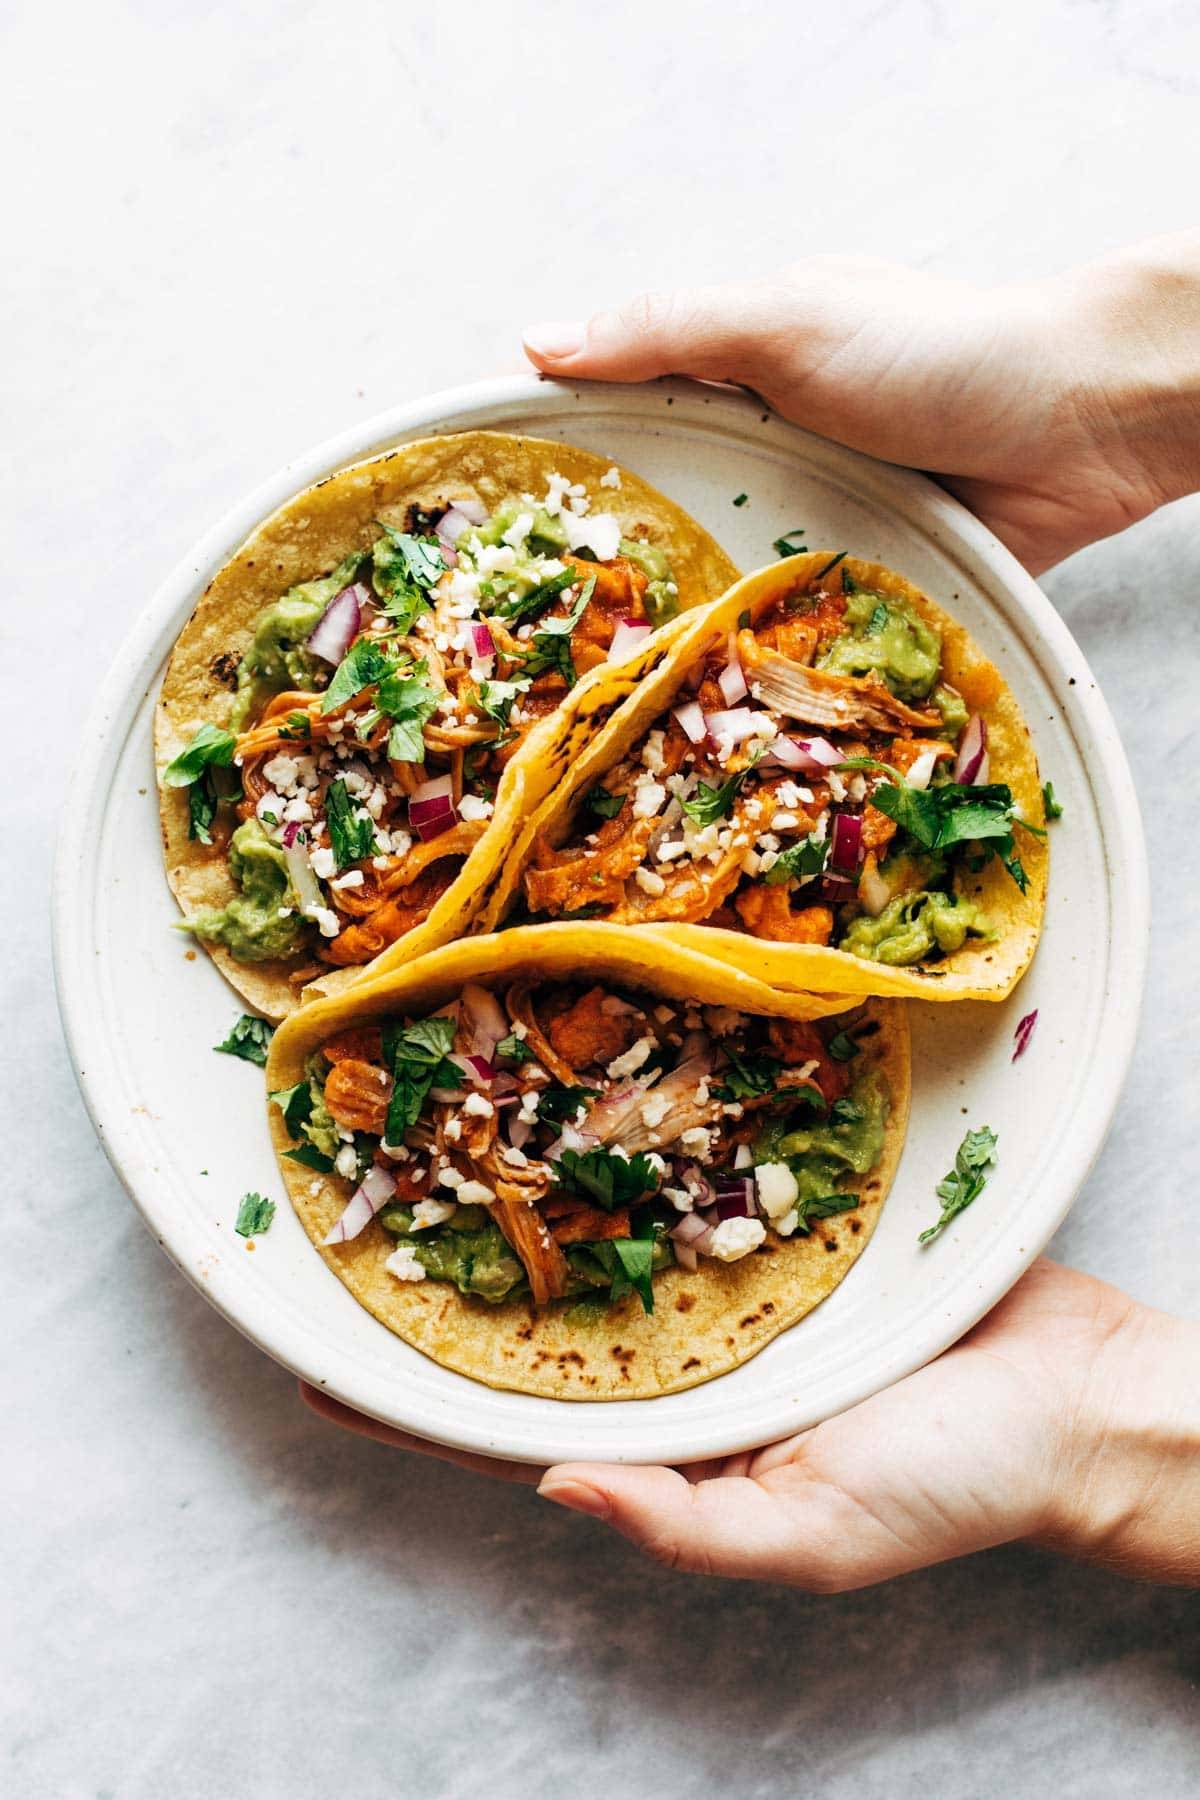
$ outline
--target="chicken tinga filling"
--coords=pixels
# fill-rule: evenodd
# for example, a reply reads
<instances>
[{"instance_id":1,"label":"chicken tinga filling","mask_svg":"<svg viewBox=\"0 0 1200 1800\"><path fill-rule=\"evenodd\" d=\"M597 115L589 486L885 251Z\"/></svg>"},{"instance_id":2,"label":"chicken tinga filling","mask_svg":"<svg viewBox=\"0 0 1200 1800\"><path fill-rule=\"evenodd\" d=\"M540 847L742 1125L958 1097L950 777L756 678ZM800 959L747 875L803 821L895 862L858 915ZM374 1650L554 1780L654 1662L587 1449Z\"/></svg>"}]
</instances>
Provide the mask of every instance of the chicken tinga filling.
<instances>
[{"instance_id":1,"label":"chicken tinga filling","mask_svg":"<svg viewBox=\"0 0 1200 1800\"><path fill-rule=\"evenodd\" d=\"M531 917L596 917L622 923L697 921L784 943L829 945L877 962L905 966L956 951L968 939L994 936L989 919L954 884L996 854L1023 892L1027 881L1014 841L1014 827L1042 832L1020 815L1009 786L989 783L986 721L941 676L941 634L903 600L859 587L838 558L805 585L782 595L752 622L748 614L692 676L677 702L578 805L567 841L557 848L542 837L524 878L525 903Z\"/></svg>"},{"instance_id":2,"label":"chicken tinga filling","mask_svg":"<svg viewBox=\"0 0 1200 1800\"><path fill-rule=\"evenodd\" d=\"M229 728L207 722L165 770L165 784L188 789L189 835L225 858L238 891L224 907L189 919L185 928L248 963L289 957L350 966L365 963L421 922L449 887L492 817L501 773L528 733L592 667L627 657L654 628L677 611L677 590L665 552L645 537L625 537L614 513L594 510L584 485L552 474L543 497L521 496L488 517L479 503L465 498L409 509L402 528L382 522L376 542L313 580L291 588L257 617L250 644L236 669L236 696ZM615 467L600 482L620 486Z\"/></svg>"},{"instance_id":3,"label":"chicken tinga filling","mask_svg":"<svg viewBox=\"0 0 1200 1800\"><path fill-rule=\"evenodd\" d=\"M302 1081L272 1095L294 1144L284 1155L345 1183L346 1205L324 1241L333 1246L356 1238L375 1221L397 1241L384 1266L400 1282L443 1280L493 1303L527 1295L537 1305L586 1295L604 1304L634 1291L652 1312L654 1276L675 1263L692 1272L706 1259L734 1262L861 1205L856 1186L881 1159L891 1096L870 1052L878 1027L866 1008L817 1024L751 1016L724 1006L695 1006L596 983L548 984L521 980L495 992L473 984L431 1017L387 1020L338 1032L307 1059Z\"/></svg>"}]
</instances>

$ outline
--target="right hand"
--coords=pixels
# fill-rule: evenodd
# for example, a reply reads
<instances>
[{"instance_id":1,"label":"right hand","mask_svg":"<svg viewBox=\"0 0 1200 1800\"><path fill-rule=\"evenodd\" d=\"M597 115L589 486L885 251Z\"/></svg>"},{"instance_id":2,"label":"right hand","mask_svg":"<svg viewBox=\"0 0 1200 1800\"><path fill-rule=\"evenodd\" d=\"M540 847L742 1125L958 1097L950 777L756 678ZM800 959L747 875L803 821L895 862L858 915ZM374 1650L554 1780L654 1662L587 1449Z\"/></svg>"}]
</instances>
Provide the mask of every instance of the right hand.
<instances>
[{"instance_id":1,"label":"right hand","mask_svg":"<svg viewBox=\"0 0 1200 1800\"><path fill-rule=\"evenodd\" d=\"M935 473L1035 573L1087 543L1120 530L1200 481L1200 232L1139 247L1111 261L1037 284L985 290L867 258L822 256L805 259L774 279L672 294L647 294L579 325L535 325L525 335L526 352L542 371L567 378L638 381L672 372L749 386L789 419L875 456Z\"/></svg>"}]
</instances>

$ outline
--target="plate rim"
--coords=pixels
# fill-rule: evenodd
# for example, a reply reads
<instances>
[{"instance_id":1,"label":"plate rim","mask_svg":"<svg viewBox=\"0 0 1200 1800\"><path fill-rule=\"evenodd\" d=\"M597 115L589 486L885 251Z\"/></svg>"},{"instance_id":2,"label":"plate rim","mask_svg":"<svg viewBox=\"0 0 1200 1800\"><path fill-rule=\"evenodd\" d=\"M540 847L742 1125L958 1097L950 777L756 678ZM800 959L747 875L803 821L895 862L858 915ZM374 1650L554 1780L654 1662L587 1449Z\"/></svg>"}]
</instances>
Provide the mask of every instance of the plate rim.
<instances>
[{"instance_id":1,"label":"plate rim","mask_svg":"<svg viewBox=\"0 0 1200 1800\"><path fill-rule=\"evenodd\" d=\"M673 377L646 384L564 382L522 373L474 382L401 403L350 426L287 461L220 517L173 566L129 627L99 688L79 736L91 749L68 793L60 821L51 888L52 952L58 1006L77 1084L107 1158L153 1235L197 1291L246 1337L291 1371L363 1412L451 1447L533 1464L591 1455L608 1461L657 1462L665 1429L675 1463L735 1452L794 1432L854 1405L939 1355L990 1310L1040 1253L1068 1211L1103 1146L1135 1046L1148 957L1149 872L1137 793L1122 742L1106 701L1074 637L1033 578L982 523L928 477L881 462L784 421L754 395ZM506 1436L473 1419L471 1405L434 1407L432 1416L400 1418L373 1373L364 1390L364 1373L350 1352L316 1348L285 1320L263 1319L239 1304L247 1288L231 1268L201 1279L192 1221L176 1215L145 1176L142 1147L105 1090L103 1016L86 1004L89 889L78 877L87 870L91 829L103 819L118 759L145 698L156 689L184 599L193 605L212 574L262 518L293 494L322 476L415 437L483 427L512 412L568 428L571 403L586 402L666 423L664 403L696 426L708 419L731 435L767 428L809 466L826 467L891 511L902 501L905 523L926 531L996 607L989 588L1001 587L1014 615L1001 612L1045 674L1075 675L1073 700L1099 759L1086 772L1107 788L1112 804L1104 814L1108 911L1108 976L1116 999L1106 1022L1107 1053L1093 1062L1096 1074L1068 1178L1032 1233L1018 1220L1007 1256L1005 1236L986 1246L994 1274L981 1273L968 1300L966 1268L946 1301L861 1380L843 1379L833 1401L814 1410L802 1394L778 1403L776 1422L740 1433L701 1421L671 1426L654 1412L665 1400L538 1403L558 1410L563 1426L544 1428L539 1415ZM581 1446L580 1419L630 1408L634 1415L591 1451ZM391 1400L405 1387L393 1378Z\"/></svg>"}]
</instances>

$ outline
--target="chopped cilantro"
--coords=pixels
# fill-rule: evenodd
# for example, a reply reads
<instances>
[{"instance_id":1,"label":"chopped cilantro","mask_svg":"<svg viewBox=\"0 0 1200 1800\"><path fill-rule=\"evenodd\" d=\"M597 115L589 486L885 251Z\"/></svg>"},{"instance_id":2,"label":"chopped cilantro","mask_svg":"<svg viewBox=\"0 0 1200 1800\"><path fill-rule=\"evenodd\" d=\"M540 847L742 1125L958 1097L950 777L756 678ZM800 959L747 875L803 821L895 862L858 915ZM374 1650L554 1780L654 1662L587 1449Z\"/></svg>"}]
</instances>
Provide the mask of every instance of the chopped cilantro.
<instances>
[{"instance_id":1,"label":"chopped cilantro","mask_svg":"<svg viewBox=\"0 0 1200 1800\"><path fill-rule=\"evenodd\" d=\"M269 1101L279 1107L283 1120L292 1138L298 1137L304 1124L308 1122L313 1108L311 1088L308 1080L303 1080L288 1089L272 1091L268 1094Z\"/></svg>"},{"instance_id":2,"label":"chopped cilantro","mask_svg":"<svg viewBox=\"0 0 1200 1800\"><path fill-rule=\"evenodd\" d=\"M380 522L384 536L375 542L372 552L372 584L386 614L394 623L401 636L407 635L417 617L430 606L428 594L447 567L436 538L415 536Z\"/></svg>"},{"instance_id":3,"label":"chopped cilantro","mask_svg":"<svg viewBox=\"0 0 1200 1800\"><path fill-rule=\"evenodd\" d=\"M228 766L232 763L236 744L236 733L205 722L195 734L191 741L165 768L162 778L165 785L173 787L188 786L197 781L211 766Z\"/></svg>"},{"instance_id":4,"label":"chopped cilantro","mask_svg":"<svg viewBox=\"0 0 1200 1800\"><path fill-rule=\"evenodd\" d=\"M215 1051L231 1055L263 1067L267 1060L267 1053L275 1028L265 1019L255 1015L242 1014L236 1021L223 1041L214 1047Z\"/></svg>"},{"instance_id":5,"label":"chopped cilantro","mask_svg":"<svg viewBox=\"0 0 1200 1800\"><path fill-rule=\"evenodd\" d=\"M835 1060L841 1062L848 1062L859 1054L859 1046L855 1039L847 1031L840 1031L831 1039L826 1046L831 1057Z\"/></svg>"},{"instance_id":6,"label":"chopped cilantro","mask_svg":"<svg viewBox=\"0 0 1200 1800\"><path fill-rule=\"evenodd\" d=\"M368 637L360 637L352 646L336 669L329 685L321 699L321 714L328 714L343 705L364 689L380 681L394 670L395 664L385 645L378 640Z\"/></svg>"},{"instance_id":7,"label":"chopped cilantro","mask_svg":"<svg viewBox=\"0 0 1200 1800\"><path fill-rule=\"evenodd\" d=\"M599 1206L610 1212L628 1205L657 1190L660 1180L654 1167L642 1152L628 1159L597 1147L584 1153L563 1149L559 1158L550 1163L563 1185L584 1192Z\"/></svg>"},{"instance_id":8,"label":"chopped cilantro","mask_svg":"<svg viewBox=\"0 0 1200 1800\"><path fill-rule=\"evenodd\" d=\"M331 1173L334 1166L333 1159L326 1155L311 1144L306 1144L284 1151L283 1156L301 1165L322 1173Z\"/></svg>"},{"instance_id":9,"label":"chopped cilantro","mask_svg":"<svg viewBox=\"0 0 1200 1800\"><path fill-rule=\"evenodd\" d=\"M836 554L817 574L814 579L819 582L842 562L847 555L848 551L843 551Z\"/></svg>"},{"instance_id":10,"label":"chopped cilantro","mask_svg":"<svg viewBox=\"0 0 1200 1800\"><path fill-rule=\"evenodd\" d=\"M299 711L290 712L277 734L282 738L289 740L308 740L311 736L311 721L307 713Z\"/></svg>"},{"instance_id":11,"label":"chopped cilantro","mask_svg":"<svg viewBox=\"0 0 1200 1800\"><path fill-rule=\"evenodd\" d=\"M522 596L511 594L501 599L495 609L496 616L511 622L529 618L544 610L557 595L580 580L580 573L574 566L568 565L562 572L545 580Z\"/></svg>"},{"instance_id":12,"label":"chopped cilantro","mask_svg":"<svg viewBox=\"0 0 1200 1800\"><path fill-rule=\"evenodd\" d=\"M538 1100L537 1109L539 1119L553 1123L574 1123L587 1100L598 1097L600 1091L584 1086L550 1086L543 1090Z\"/></svg>"},{"instance_id":13,"label":"chopped cilantro","mask_svg":"<svg viewBox=\"0 0 1200 1800\"><path fill-rule=\"evenodd\" d=\"M438 709L443 694L424 680L428 672L427 662L421 660L408 672L397 671L387 674L379 683L376 698L379 711L393 720L387 746L387 758L394 761L420 763L425 759L423 727Z\"/></svg>"},{"instance_id":14,"label":"chopped cilantro","mask_svg":"<svg viewBox=\"0 0 1200 1800\"><path fill-rule=\"evenodd\" d=\"M360 817L343 779L339 776L329 783L325 796L325 813L336 864L339 871L351 864L372 855L377 847L373 824L369 817Z\"/></svg>"},{"instance_id":15,"label":"chopped cilantro","mask_svg":"<svg viewBox=\"0 0 1200 1800\"><path fill-rule=\"evenodd\" d=\"M1063 814L1063 807L1055 793L1053 782L1047 780L1043 785L1042 791L1046 819L1051 820L1058 820Z\"/></svg>"},{"instance_id":16,"label":"chopped cilantro","mask_svg":"<svg viewBox=\"0 0 1200 1800\"><path fill-rule=\"evenodd\" d=\"M797 1204L797 1231L807 1234L809 1230L809 1221L813 1219L823 1219L857 1208L861 1203L861 1195L851 1192L836 1192L828 1195L809 1198Z\"/></svg>"},{"instance_id":17,"label":"chopped cilantro","mask_svg":"<svg viewBox=\"0 0 1200 1800\"><path fill-rule=\"evenodd\" d=\"M734 507L741 508L748 502L748 493L742 492L733 498L732 503Z\"/></svg>"},{"instance_id":18,"label":"chopped cilantro","mask_svg":"<svg viewBox=\"0 0 1200 1800\"><path fill-rule=\"evenodd\" d=\"M746 769L732 775L716 788L701 779L693 796L681 801L682 811L703 828L729 815L738 791L757 760L756 756Z\"/></svg>"},{"instance_id":19,"label":"chopped cilantro","mask_svg":"<svg viewBox=\"0 0 1200 1800\"><path fill-rule=\"evenodd\" d=\"M219 802L214 788L210 771L206 771L188 787L187 794L189 817L188 838L208 845L212 843L211 828Z\"/></svg>"},{"instance_id":20,"label":"chopped cilantro","mask_svg":"<svg viewBox=\"0 0 1200 1800\"><path fill-rule=\"evenodd\" d=\"M727 1043L722 1046L730 1066L722 1072L724 1079L713 1091L718 1098L732 1102L759 1097L773 1092L777 1089L783 1065L778 1059L770 1056L751 1057L742 1055Z\"/></svg>"},{"instance_id":21,"label":"chopped cilantro","mask_svg":"<svg viewBox=\"0 0 1200 1800\"><path fill-rule=\"evenodd\" d=\"M595 577L589 577L570 611L563 617L546 620L533 636L531 648L523 660L524 675L531 680L537 675L547 672L555 672L561 675L568 688L573 687L577 678L570 648L571 635L578 624L595 588Z\"/></svg>"},{"instance_id":22,"label":"chopped cilantro","mask_svg":"<svg viewBox=\"0 0 1200 1800\"><path fill-rule=\"evenodd\" d=\"M276 1211L275 1203L256 1193L247 1193L241 1199L234 1228L236 1233L244 1238L268 1231Z\"/></svg>"},{"instance_id":23,"label":"chopped cilantro","mask_svg":"<svg viewBox=\"0 0 1200 1800\"><path fill-rule=\"evenodd\" d=\"M829 847L829 839L820 840L811 835L782 851L763 877L767 885L777 885L792 878L818 874L824 869Z\"/></svg>"},{"instance_id":24,"label":"chopped cilantro","mask_svg":"<svg viewBox=\"0 0 1200 1800\"><path fill-rule=\"evenodd\" d=\"M450 1017L434 1016L405 1027L387 1026L384 1030L384 1056L393 1073L394 1084L385 1127L386 1142L400 1145L406 1132L417 1122L430 1090L434 1086L460 1087L463 1080L462 1071L447 1059L454 1040L455 1022Z\"/></svg>"},{"instance_id":25,"label":"chopped cilantro","mask_svg":"<svg viewBox=\"0 0 1200 1800\"><path fill-rule=\"evenodd\" d=\"M1027 891L1027 875L1015 851L1013 832L1015 817L1013 796L1009 787L1001 784L965 786L951 781L922 791L902 782L880 785L871 796L872 803L926 849L940 850L956 843L980 841L986 855L996 853L1021 891Z\"/></svg>"},{"instance_id":26,"label":"chopped cilantro","mask_svg":"<svg viewBox=\"0 0 1200 1800\"><path fill-rule=\"evenodd\" d=\"M584 797L584 804L601 819L610 820L617 816L625 805L627 796L613 793L598 783Z\"/></svg>"},{"instance_id":27,"label":"chopped cilantro","mask_svg":"<svg viewBox=\"0 0 1200 1800\"><path fill-rule=\"evenodd\" d=\"M514 1033L510 1033L496 1044L495 1054L519 1065L534 1059L534 1053L525 1041Z\"/></svg>"},{"instance_id":28,"label":"chopped cilantro","mask_svg":"<svg viewBox=\"0 0 1200 1800\"><path fill-rule=\"evenodd\" d=\"M996 1162L997 1135L986 1126L976 1131L967 1131L956 1155L955 1166L937 1186L935 1191L942 1202L942 1211L935 1225L922 1232L917 1240L923 1244L933 1240L951 1221L977 1198L987 1183L991 1166Z\"/></svg>"},{"instance_id":29,"label":"chopped cilantro","mask_svg":"<svg viewBox=\"0 0 1200 1800\"><path fill-rule=\"evenodd\" d=\"M653 1314L654 1302L652 1283L652 1273L655 1244L652 1236L625 1239L613 1239L609 1241L619 1263L622 1279L614 1278L609 1297L615 1301L629 1291L636 1291L646 1314Z\"/></svg>"},{"instance_id":30,"label":"chopped cilantro","mask_svg":"<svg viewBox=\"0 0 1200 1800\"><path fill-rule=\"evenodd\" d=\"M885 629L888 622L889 614L887 604L881 601L872 612L865 628L868 635L876 635Z\"/></svg>"},{"instance_id":31,"label":"chopped cilantro","mask_svg":"<svg viewBox=\"0 0 1200 1800\"><path fill-rule=\"evenodd\" d=\"M803 540L806 535L806 528L794 528L773 541L773 547L777 556L781 559L805 552L807 547Z\"/></svg>"},{"instance_id":32,"label":"chopped cilantro","mask_svg":"<svg viewBox=\"0 0 1200 1800\"><path fill-rule=\"evenodd\" d=\"M532 682L528 676L510 680L483 680L477 684L478 709L503 727L509 726L512 708L519 696L527 691Z\"/></svg>"},{"instance_id":33,"label":"chopped cilantro","mask_svg":"<svg viewBox=\"0 0 1200 1800\"><path fill-rule=\"evenodd\" d=\"M739 614L737 620L737 626L739 630L749 629L751 625L751 614L749 609L743 609Z\"/></svg>"}]
</instances>

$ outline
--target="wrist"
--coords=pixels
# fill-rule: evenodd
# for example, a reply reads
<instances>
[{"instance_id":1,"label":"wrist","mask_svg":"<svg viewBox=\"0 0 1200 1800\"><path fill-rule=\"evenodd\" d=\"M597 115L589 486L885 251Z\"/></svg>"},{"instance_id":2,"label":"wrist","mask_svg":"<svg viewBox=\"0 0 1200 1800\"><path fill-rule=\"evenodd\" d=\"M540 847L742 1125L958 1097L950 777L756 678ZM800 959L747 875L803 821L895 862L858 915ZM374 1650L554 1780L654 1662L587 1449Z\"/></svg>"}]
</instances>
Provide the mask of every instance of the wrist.
<instances>
[{"instance_id":1,"label":"wrist","mask_svg":"<svg viewBox=\"0 0 1200 1800\"><path fill-rule=\"evenodd\" d=\"M1074 1400L1049 1519L1036 1541L1140 1578L1200 1586L1200 1326L1132 1304L1124 1321L1105 1337Z\"/></svg>"},{"instance_id":2,"label":"wrist","mask_svg":"<svg viewBox=\"0 0 1200 1800\"><path fill-rule=\"evenodd\" d=\"M1132 516L1144 516L1159 505L1200 489L1200 232L1189 232L1135 246L1107 261L1075 271L1054 284L1067 315L1060 323L1070 364L1069 401Z\"/></svg>"}]
</instances>

